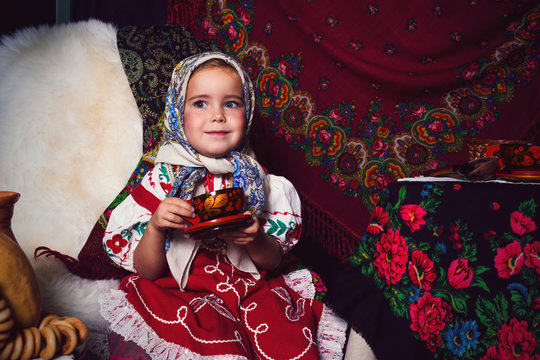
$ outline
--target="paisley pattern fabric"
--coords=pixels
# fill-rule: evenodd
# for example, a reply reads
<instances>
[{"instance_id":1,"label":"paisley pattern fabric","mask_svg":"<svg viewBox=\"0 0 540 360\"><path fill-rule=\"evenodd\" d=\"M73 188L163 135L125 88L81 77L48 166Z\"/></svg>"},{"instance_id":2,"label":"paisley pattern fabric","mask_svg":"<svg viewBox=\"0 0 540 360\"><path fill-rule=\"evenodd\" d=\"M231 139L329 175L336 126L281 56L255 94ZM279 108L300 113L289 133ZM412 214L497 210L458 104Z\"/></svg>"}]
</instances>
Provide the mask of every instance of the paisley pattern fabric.
<instances>
[{"instance_id":1,"label":"paisley pattern fabric","mask_svg":"<svg viewBox=\"0 0 540 360\"><path fill-rule=\"evenodd\" d=\"M158 123L165 107L165 102L171 75L174 68L181 60L191 55L206 51L215 51L219 49L207 41L202 41L194 38L186 28L180 25L161 25L159 26L126 26L118 28L117 37L117 43L119 54L122 60L122 64L141 115L145 123L144 144L147 144L152 136L152 130Z\"/></svg>"},{"instance_id":2,"label":"paisley pattern fabric","mask_svg":"<svg viewBox=\"0 0 540 360\"><path fill-rule=\"evenodd\" d=\"M405 3L398 1L341 1L331 6L321 1L279 1L266 2L209 0L196 28L191 29L196 35L212 41L241 60L255 84L257 105L265 125L258 131L261 147L270 152L269 169L290 178L300 190L306 189L306 201L316 203L359 235L366 224L369 210L376 205L384 188L399 178L415 176L455 161L467 161L463 149L468 138L480 136L495 138L523 138L534 123L539 109L534 105L540 84L536 78L539 55L538 39L540 10L533 1L487 3L473 0L461 2L435 1L414 1ZM185 1L169 1L170 10L176 5ZM325 243L328 249L336 248L336 243Z\"/></svg>"}]
</instances>

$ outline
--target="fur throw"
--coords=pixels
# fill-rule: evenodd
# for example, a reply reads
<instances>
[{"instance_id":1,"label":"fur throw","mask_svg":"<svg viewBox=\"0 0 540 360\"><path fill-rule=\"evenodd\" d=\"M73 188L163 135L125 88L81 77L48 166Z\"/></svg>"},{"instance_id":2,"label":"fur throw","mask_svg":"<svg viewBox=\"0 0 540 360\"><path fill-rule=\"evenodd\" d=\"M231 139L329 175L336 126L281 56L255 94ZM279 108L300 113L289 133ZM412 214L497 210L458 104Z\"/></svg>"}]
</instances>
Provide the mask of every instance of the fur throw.
<instances>
[{"instance_id":1,"label":"fur throw","mask_svg":"<svg viewBox=\"0 0 540 360\"><path fill-rule=\"evenodd\" d=\"M12 228L19 243L27 253L32 254L35 247L44 245L74 257L78 255L99 215L124 186L140 158L142 149L142 121L123 69L116 45L116 29L112 26L96 21L48 27L22 29L11 37L4 37L0 52L0 159L2 171L0 189L21 192L21 197L15 206Z\"/></svg>"},{"instance_id":2,"label":"fur throw","mask_svg":"<svg viewBox=\"0 0 540 360\"><path fill-rule=\"evenodd\" d=\"M63 265L52 259L33 261L34 248L44 246L74 257L78 255L98 217L124 186L140 158L142 150L142 120L121 63L116 44L116 27L95 20L71 24L22 29L11 36L3 36L0 48L0 163L2 171L0 178L0 190L18 191L22 196L15 205L12 226L16 239L32 262L38 278L44 309L62 315L79 317L90 329L103 330L105 325L99 315L97 294L118 285L118 281L87 281L68 273Z\"/></svg>"}]
</instances>

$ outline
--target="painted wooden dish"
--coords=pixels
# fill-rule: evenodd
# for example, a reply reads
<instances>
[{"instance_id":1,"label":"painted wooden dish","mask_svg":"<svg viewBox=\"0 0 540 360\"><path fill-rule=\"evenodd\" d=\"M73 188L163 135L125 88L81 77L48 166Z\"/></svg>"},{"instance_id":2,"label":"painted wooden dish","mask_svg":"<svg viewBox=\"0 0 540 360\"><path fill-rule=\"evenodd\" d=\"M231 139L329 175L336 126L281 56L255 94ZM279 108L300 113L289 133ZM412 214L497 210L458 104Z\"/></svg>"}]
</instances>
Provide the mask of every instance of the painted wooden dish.
<instances>
[{"instance_id":1,"label":"painted wooden dish","mask_svg":"<svg viewBox=\"0 0 540 360\"><path fill-rule=\"evenodd\" d=\"M505 144L500 144L499 155L503 163L503 172L508 174L517 175L540 175L540 145L528 143L509 143Z\"/></svg>"},{"instance_id":2,"label":"painted wooden dish","mask_svg":"<svg viewBox=\"0 0 540 360\"><path fill-rule=\"evenodd\" d=\"M240 214L244 211L244 205L245 199L244 190L239 187L234 187L232 188L222 189L200 195L193 198L190 201L195 210L198 219L197 223Z\"/></svg>"}]
</instances>

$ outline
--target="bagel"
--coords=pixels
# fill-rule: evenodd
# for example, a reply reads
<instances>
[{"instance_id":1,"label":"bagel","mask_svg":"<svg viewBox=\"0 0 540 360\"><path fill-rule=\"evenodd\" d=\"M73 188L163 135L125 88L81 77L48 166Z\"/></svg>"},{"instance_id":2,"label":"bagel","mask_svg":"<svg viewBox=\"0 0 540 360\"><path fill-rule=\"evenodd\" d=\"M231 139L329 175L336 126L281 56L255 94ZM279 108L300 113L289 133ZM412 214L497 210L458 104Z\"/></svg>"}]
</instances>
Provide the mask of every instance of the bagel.
<instances>
[{"instance_id":1,"label":"bagel","mask_svg":"<svg viewBox=\"0 0 540 360\"><path fill-rule=\"evenodd\" d=\"M0 310L0 323L6 321L11 318L11 309L8 307L6 307Z\"/></svg>"},{"instance_id":2,"label":"bagel","mask_svg":"<svg viewBox=\"0 0 540 360\"><path fill-rule=\"evenodd\" d=\"M39 324L39 329L40 331L43 327L48 325L51 321L59 318L59 316L55 314L47 314L49 315L45 315L41 320Z\"/></svg>"},{"instance_id":3,"label":"bagel","mask_svg":"<svg viewBox=\"0 0 540 360\"><path fill-rule=\"evenodd\" d=\"M61 334L57 327L58 326L53 325L49 323L47 326L51 328L51 329L55 335L55 338L58 345L61 341Z\"/></svg>"},{"instance_id":4,"label":"bagel","mask_svg":"<svg viewBox=\"0 0 540 360\"><path fill-rule=\"evenodd\" d=\"M37 327L30 327L29 329L33 336L34 346L34 351L32 355L32 358L37 358L41 349L41 345L42 341L41 340L42 336L40 332Z\"/></svg>"},{"instance_id":5,"label":"bagel","mask_svg":"<svg viewBox=\"0 0 540 360\"><path fill-rule=\"evenodd\" d=\"M11 336L12 335L10 331L5 331L7 332L0 332L0 341L7 341Z\"/></svg>"},{"instance_id":6,"label":"bagel","mask_svg":"<svg viewBox=\"0 0 540 360\"><path fill-rule=\"evenodd\" d=\"M81 343L85 342L88 336L88 330L86 326L80 319L73 317L63 317L62 320L70 324L71 325L77 330L79 342Z\"/></svg>"},{"instance_id":7,"label":"bagel","mask_svg":"<svg viewBox=\"0 0 540 360\"><path fill-rule=\"evenodd\" d=\"M22 353L23 349L24 341L22 333L18 333L13 342L14 344L10 359L11 360L15 360L19 359Z\"/></svg>"},{"instance_id":8,"label":"bagel","mask_svg":"<svg viewBox=\"0 0 540 360\"><path fill-rule=\"evenodd\" d=\"M10 319L4 322L0 323L0 333L10 332L10 331L14 326L14 322L13 318L10 318Z\"/></svg>"},{"instance_id":9,"label":"bagel","mask_svg":"<svg viewBox=\"0 0 540 360\"><path fill-rule=\"evenodd\" d=\"M8 307L7 301L3 298L0 298L0 310L2 310L7 307Z\"/></svg>"},{"instance_id":10,"label":"bagel","mask_svg":"<svg viewBox=\"0 0 540 360\"><path fill-rule=\"evenodd\" d=\"M76 347L78 343L78 336L76 330L70 325L59 324L55 324L63 336L61 346L62 346L61 351L61 355L68 355L72 353Z\"/></svg>"},{"instance_id":11,"label":"bagel","mask_svg":"<svg viewBox=\"0 0 540 360\"><path fill-rule=\"evenodd\" d=\"M0 360L9 360L11 356L11 354L13 350L14 345L14 341L12 340L8 342L4 348L0 353Z\"/></svg>"},{"instance_id":12,"label":"bagel","mask_svg":"<svg viewBox=\"0 0 540 360\"><path fill-rule=\"evenodd\" d=\"M39 358L46 360L52 359L55 355L57 351L57 342L55 333L50 326L44 326L40 331L44 338L45 345L39 354Z\"/></svg>"},{"instance_id":13,"label":"bagel","mask_svg":"<svg viewBox=\"0 0 540 360\"><path fill-rule=\"evenodd\" d=\"M23 337L23 348L22 352L20 356L20 360L29 360L33 358L35 344L34 339L34 335L30 329L31 328L27 328L22 331Z\"/></svg>"},{"instance_id":14,"label":"bagel","mask_svg":"<svg viewBox=\"0 0 540 360\"><path fill-rule=\"evenodd\" d=\"M59 317L59 318L53 320L49 322L49 325L53 325L56 326L61 325L69 327L75 330L75 327L63 319Z\"/></svg>"}]
</instances>

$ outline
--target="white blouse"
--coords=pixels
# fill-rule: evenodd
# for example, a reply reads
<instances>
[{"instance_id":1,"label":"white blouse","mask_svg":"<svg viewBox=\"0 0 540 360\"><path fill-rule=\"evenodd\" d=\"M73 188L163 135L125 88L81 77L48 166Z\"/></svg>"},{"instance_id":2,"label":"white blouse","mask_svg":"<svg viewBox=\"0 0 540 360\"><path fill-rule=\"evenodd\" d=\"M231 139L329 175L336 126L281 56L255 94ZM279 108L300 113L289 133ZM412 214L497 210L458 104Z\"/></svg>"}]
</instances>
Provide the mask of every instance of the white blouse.
<instances>
[{"instance_id":1,"label":"white blouse","mask_svg":"<svg viewBox=\"0 0 540 360\"><path fill-rule=\"evenodd\" d=\"M134 251L140 241L148 223L159 202L170 196L171 185L174 180L174 175L171 166L163 163L159 163L148 172L128 197L113 210L108 223L103 241L104 249L114 262L127 270L134 272L133 259ZM301 230L301 203L297 192L292 184L285 177L267 174L265 206L259 216L259 221L267 235L271 236L276 239L282 248L284 253L290 250L298 241ZM223 175L214 175L214 191L228 186L227 182ZM205 192L204 188L201 184L196 189L194 196ZM173 242L179 238L175 235ZM195 243L193 239L186 240ZM184 265L189 268L190 263Z\"/></svg>"}]
</instances>

